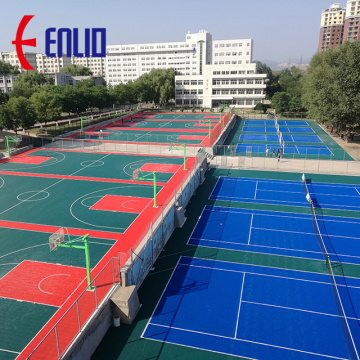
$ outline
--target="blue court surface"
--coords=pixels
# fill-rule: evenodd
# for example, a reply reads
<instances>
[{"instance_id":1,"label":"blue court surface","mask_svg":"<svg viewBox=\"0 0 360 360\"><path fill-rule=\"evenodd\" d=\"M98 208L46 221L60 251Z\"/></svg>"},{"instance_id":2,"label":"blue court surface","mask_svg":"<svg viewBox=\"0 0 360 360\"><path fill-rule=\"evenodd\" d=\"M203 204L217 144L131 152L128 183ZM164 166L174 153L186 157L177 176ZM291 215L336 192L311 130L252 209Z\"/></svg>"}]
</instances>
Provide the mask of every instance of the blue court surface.
<instances>
[{"instance_id":1,"label":"blue court surface","mask_svg":"<svg viewBox=\"0 0 360 360\"><path fill-rule=\"evenodd\" d=\"M285 142L303 142L320 143L323 141L316 135L287 135L283 134L283 138ZM241 134L239 140L242 141L260 141L275 142L279 142L279 138L277 135L247 134Z\"/></svg>"},{"instance_id":2,"label":"blue court surface","mask_svg":"<svg viewBox=\"0 0 360 360\"><path fill-rule=\"evenodd\" d=\"M330 156L334 154L325 146L307 145L285 145L284 150L284 154L310 155L319 155ZM280 143L279 145L264 144L266 145L250 144L238 144L236 148L236 152L243 152L262 153L266 153L266 147L268 147L271 154L274 147L276 152L281 149Z\"/></svg>"},{"instance_id":3,"label":"blue court surface","mask_svg":"<svg viewBox=\"0 0 360 360\"><path fill-rule=\"evenodd\" d=\"M281 126L308 126L308 123L305 121L287 120L278 120L278 124ZM244 125L250 125L248 126L255 125L264 125L264 126L276 124L274 120L245 120Z\"/></svg>"},{"instance_id":4,"label":"blue court surface","mask_svg":"<svg viewBox=\"0 0 360 360\"><path fill-rule=\"evenodd\" d=\"M264 127L254 126L244 126L242 130L244 132L255 132L260 133L258 132L273 133L277 133L277 130L275 126L268 126ZM309 127L279 127L281 133L314 133L313 129Z\"/></svg>"},{"instance_id":5,"label":"blue court surface","mask_svg":"<svg viewBox=\"0 0 360 360\"><path fill-rule=\"evenodd\" d=\"M345 343L331 286L328 275L311 273L185 257L181 257L143 334L144 338L246 358L264 360L291 360L351 359ZM347 319L355 342L355 348L360 349L360 335L359 320L355 315L360 312L360 302L354 301L353 306L347 304L352 300L360 297L360 279L347 279L347 286L338 285L339 291L348 301L344 302Z\"/></svg>"},{"instance_id":6,"label":"blue court surface","mask_svg":"<svg viewBox=\"0 0 360 360\"><path fill-rule=\"evenodd\" d=\"M268 254L323 260L321 249L314 233L312 215L302 214L221 207L206 206L188 242L189 245ZM317 216L317 222L331 261L345 263L360 264L360 219L325 216Z\"/></svg>"},{"instance_id":7,"label":"blue court surface","mask_svg":"<svg viewBox=\"0 0 360 360\"><path fill-rule=\"evenodd\" d=\"M291 181L243 178L219 177L217 182L210 197L211 200L219 200L239 202L272 204L294 206L309 206L305 197L302 182ZM340 184L333 184L309 182L307 183L311 197L313 198L315 207L346 210L360 211L360 185Z\"/></svg>"}]
</instances>

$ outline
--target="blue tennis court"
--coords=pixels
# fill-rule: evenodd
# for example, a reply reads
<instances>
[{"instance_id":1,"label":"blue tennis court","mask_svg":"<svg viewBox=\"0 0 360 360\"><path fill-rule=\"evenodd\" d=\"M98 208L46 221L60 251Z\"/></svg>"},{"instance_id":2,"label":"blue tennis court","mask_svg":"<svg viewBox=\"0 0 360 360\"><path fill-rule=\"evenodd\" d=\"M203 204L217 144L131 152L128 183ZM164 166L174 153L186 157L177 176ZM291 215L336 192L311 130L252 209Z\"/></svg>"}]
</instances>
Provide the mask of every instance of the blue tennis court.
<instances>
[{"instance_id":1,"label":"blue tennis court","mask_svg":"<svg viewBox=\"0 0 360 360\"><path fill-rule=\"evenodd\" d=\"M322 252L314 233L312 215L281 212L265 211L250 209L243 209L212 206L206 206L188 242L189 245L259 253L319 260L323 260ZM328 216L317 216L317 222L331 261L345 263L360 264L360 219L332 217Z\"/></svg>"},{"instance_id":2,"label":"blue tennis court","mask_svg":"<svg viewBox=\"0 0 360 360\"><path fill-rule=\"evenodd\" d=\"M276 135L258 134L241 134L239 140L242 141L259 141L274 142L278 142L280 138ZM283 138L285 142L301 142L322 143L322 140L316 135L289 135L283 134Z\"/></svg>"},{"instance_id":3,"label":"blue tennis court","mask_svg":"<svg viewBox=\"0 0 360 360\"><path fill-rule=\"evenodd\" d=\"M268 126L264 127L258 126L244 126L242 130L244 132L256 132L273 133L277 133L277 130L275 126ZM285 133L314 133L313 129L309 127L279 127L280 132Z\"/></svg>"},{"instance_id":4,"label":"blue tennis court","mask_svg":"<svg viewBox=\"0 0 360 360\"><path fill-rule=\"evenodd\" d=\"M284 126L308 126L308 123L305 121L287 120L289 121L283 120L278 120L278 124ZM244 125L250 125L248 126L255 125L262 125L266 126L268 125L272 125L275 123L274 120L245 120Z\"/></svg>"},{"instance_id":5,"label":"blue tennis court","mask_svg":"<svg viewBox=\"0 0 360 360\"><path fill-rule=\"evenodd\" d=\"M218 200L253 203L259 203L308 207L303 188L302 182L291 181L243 178L219 177L210 197L211 200ZM309 191L316 207L335 209L360 211L360 185L335 184L308 182Z\"/></svg>"},{"instance_id":6,"label":"blue tennis court","mask_svg":"<svg viewBox=\"0 0 360 360\"><path fill-rule=\"evenodd\" d=\"M264 360L285 359L299 360L340 359L351 359L344 339L332 290L328 275L225 262L203 259L181 257L142 336L144 338L241 357ZM349 297L345 310L355 343L355 347L360 350L360 338L359 319L355 316L360 310L360 303L354 300L353 307L348 302L360 296L360 279L347 279L347 286L343 286L342 279L337 279L339 283L338 287L341 294Z\"/></svg>"},{"instance_id":7,"label":"blue tennis court","mask_svg":"<svg viewBox=\"0 0 360 360\"><path fill-rule=\"evenodd\" d=\"M334 154L329 150L327 146L305 145L285 145L284 150L284 154L310 155L317 155L330 156ZM266 147L268 147L271 153L275 147L275 151L281 150L280 144L273 145L271 144L260 145L256 144L238 144L236 148L236 152L247 152L262 153L266 153Z\"/></svg>"}]
</instances>

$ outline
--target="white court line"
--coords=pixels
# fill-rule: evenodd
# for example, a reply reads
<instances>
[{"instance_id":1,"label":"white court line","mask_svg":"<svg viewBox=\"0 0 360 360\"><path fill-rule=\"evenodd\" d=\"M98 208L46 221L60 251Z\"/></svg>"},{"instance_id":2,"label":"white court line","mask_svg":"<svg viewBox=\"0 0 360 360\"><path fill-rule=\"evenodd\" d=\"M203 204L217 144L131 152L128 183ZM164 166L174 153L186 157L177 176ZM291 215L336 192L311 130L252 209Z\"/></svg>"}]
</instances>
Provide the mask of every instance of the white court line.
<instances>
[{"instance_id":1,"label":"white court line","mask_svg":"<svg viewBox=\"0 0 360 360\"><path fill-rule=\"evenodd\" d=\"M280 346L271 344L258 342L244 339L236 339L226 336L209 333L186 329L176 327L157 324L149 322L148 325L158 326L159 327L168 329L172 329L186 332L211 336L217 338L221 338L228 339L239 342L243 342L248 343L260 345L272 348L276 348L286 350L307 354L319 356L335 360L347 360L349 359L342 358L311 352L306 351L293 348L285 347ZM166 343L170 343L179 345L179 343L171 342L166 339ZM208 350L205 346L197 349L201 349L206 350L213 352L212 350ZM229 355L233 355L233 354L229 352L228 353L220 352L221 353ZM158 340L150 339L156 341L165 342L162 340ZM180 345L184 345L181 342ZM196 348L195 346L191 348ZM238 357L238 355L234 355L235 356ZM184 346L188 347L187 345Z\"/></svg>"},{"instance_id":2,"label":"white court line","mask_svg":"<svg viewBox=\"0 0 360 360\"><path fill-rule=\"evenodd\" d=\"M38 288L41 292L52 295L54 294L52 292L48 292L44 290L41 289L41 283L51 277L56 276L68 276L72 277L71 276L70 274L54 274L50 275L42 279L38 284Z\"/></svg>"},{"instance_id":3,"label":"white court line","mask_svg":"<svg viewBox=\"0 0 360 360\"><path fill-rule=\"evenodd\" d=\"M295 147L295 148L299 155L300 155L300 152L296 144Z\"/></svg>"},{"instance_id":4,"label":"white court line","mask_svg":"<svg viewBox=\"0 0 360 360\"><path fill-rule=\"evenodd\" d=\"M249 233L248 241L248 245L250 244L251 238L252 225L253 221L254 214L252 214L251 219Z\"/></svg>"},{"instance_id":5,"label":"white court line","mask_svg":"<svg viewBox=\"0 0 360 360\"><path fill-rule=\"evenodd\" d=\"M295 143L295 141L292 134L291 136L290 134L292 141L293 142Z\"/></svg>"},{"instance_id":6,"label":"white court line","mask_svg":"<svg viewBox=\"0 0 360 360\"><path fill-rule=\"evenodd\" d=\"M289 307L272 304L261 303L243 300L243 303L253 304L254 305L272 307L282 309L299 311L300 312L304 312L318 315L329 316L338 318L340 316L337 314L324 313L322 312L314 311L303 309ZM346 316L347 319L358 320L357 318L351 317Z\"/></svg>"},{"instance_id":7,"label":"white court line","mask_svg":"<svg viewBox=\"0 0 360 360\"><path fill-rule=\"evenodd\" d=\"M148 132L136 138L136 141L145 136L150 135L151 135L152 132L156 131L156 129L154 130L148 131ZM169 124L171 124L171 121L170 121L168 122L167 122L164 124L158 127L158 129L159 129Z\"/></svg>"},{"instance_id":8,"label":"white court line","mask_svg":"<svg viewBox=\"0 0 360 360\"><path fill-rule=\"evenodd\" d=\"M33 197L46 190L47 190L52 187L65 180L66 179L60 179L60 180L49 186L43 189L38 191L33 195L28 198L29 199L23 200L19 200L20 202L9 208L0 213L0 215L4 214L6 212L27 201ZM88 165L84 167L83 167L80 169L69 175L70 176L72 176L86 168L92 165ZM95 161L95 162L100 160L110 155L108 154L106 154L106 155Z\"/></svg>"},{"instance_id":9,"label":"white court line","mask_svg":"<svg viewBox=\"0 0 360 360\"><path fill-rule=\"evenodd\" d=\"M240 295L238 311L237 315L236 326L235 330L234 339L236 339L236 335L238 330L239 322L240 312L242 301L243 291L244 287L245 277L246 273L244 271L243 275L241 291Z\"/></svg>"},{"instance_id":10,"label":"white court line","mask_svg":"<svg viewBox=\"0 0 360 360\"><path fill-rule=\"evenodd\" d=\"M355 189L360 196L360 193L356 187L355 188Z\"/></svg>"},{"instance_id":11,"label":"white court line","mask_svg":"<svg viewBox=\"0 0 360 360\"><path fill-rule=\"evenodd\" d=\"M256 185L255 190L254 198L256 201L257 189L258 185L258 181L256 181Z\"/></svg>"},{"instance_id":12,"label":"white court line","mask_svg":"<svg viewBox=\"0 0 360 360\"><path fill-rule=\"evenodd\" d=\"M0 352L1 351L17 354L20 354L20 352L13 351L5 349L0 348Z\"/></svg>"}]
</instances>

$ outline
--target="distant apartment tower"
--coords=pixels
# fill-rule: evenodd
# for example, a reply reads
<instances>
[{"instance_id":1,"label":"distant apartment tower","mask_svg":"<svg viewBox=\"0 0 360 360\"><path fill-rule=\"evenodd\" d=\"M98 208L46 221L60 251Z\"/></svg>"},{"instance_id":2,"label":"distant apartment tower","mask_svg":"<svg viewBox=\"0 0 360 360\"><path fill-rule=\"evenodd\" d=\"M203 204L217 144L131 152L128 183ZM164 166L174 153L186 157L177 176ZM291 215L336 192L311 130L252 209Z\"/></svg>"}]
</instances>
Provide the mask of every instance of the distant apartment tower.
<instances>
[{"instance_id":1,"label":"distant apartment tower","mask_svg":"<svg viewBox=\"0 0 360 360\"><path fill-rule=\"evenodd\" d=\"M341 45L343 40L344 24L345 13L346 9L342 7L337 3L331 5L328 9L323 10L321 20L320 34L319 39L318 52L323 51L335 46Z\"/></svg>"},{"instance_id":2,"label":"distant apartment tower","mask_svg":"<svg viewBox=\"0 0 360 360\"><path fill-rule=\"evenodd\" d=\"M16 51L12 51L14 52L0 52L0 61L8 63L14 66L18 65L19 72L22 73L25 71L22 67L19 61ZM37 68L37 64L36 53L30 53L26 52L24 53L25 57L31 66L36 70Z\"/></svg>"},{"instance_id":3,"label":"distant apartment tower","mask_svg":"<svg viewBox=\"0 0 360 360\"><path fill-rule=\"evenodd\" d=\"M350 41L360 41L359 20L360 22L360 0L353 1L349 0L347 2L346 8L346 12L344 24L344 28L343 41L347 40Z\"/></svg>"}]
</instances>

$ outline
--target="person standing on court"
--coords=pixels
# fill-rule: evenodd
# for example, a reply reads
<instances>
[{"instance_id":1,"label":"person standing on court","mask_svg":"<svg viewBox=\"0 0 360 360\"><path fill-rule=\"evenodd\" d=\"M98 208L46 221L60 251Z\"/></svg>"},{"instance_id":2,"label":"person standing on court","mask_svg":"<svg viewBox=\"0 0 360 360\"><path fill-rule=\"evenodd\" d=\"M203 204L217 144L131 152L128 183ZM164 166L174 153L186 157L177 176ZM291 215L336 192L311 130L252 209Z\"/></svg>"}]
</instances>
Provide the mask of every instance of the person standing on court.
<instances>
[{"instance_id":1,"label":"person standing on court","mask_svg":"<svg viewBox=\"0 0 360 360\"><path fill-rule=\"evenodd\" d=\"M270 148L266 147L266 157L268 157L269 149Z\"/></svg>"},{"instance_id":2,"label":"person standing on court","mask_svg":"<svg viewBox=\"0 0 360 360\"><path fill-rule=\"evenodd\" d=\"M277 153L278 163L280 161L281 155L280 150L278 149Z\"/></svg>"},{"instance_id":3,"label":"person standing on court","mask_svg":"<svg viewBox=\"0 0 360 360\"><path fill-rule=\"evenodd\" d=\"M274 147L272 152L273 154L273 156L274 158L276 154L275 149Z\"/></svg>"}]
</instances>

